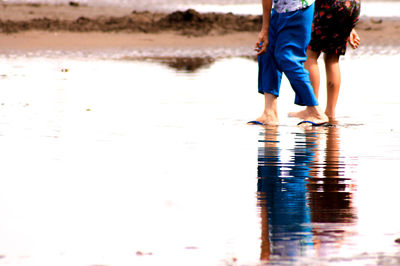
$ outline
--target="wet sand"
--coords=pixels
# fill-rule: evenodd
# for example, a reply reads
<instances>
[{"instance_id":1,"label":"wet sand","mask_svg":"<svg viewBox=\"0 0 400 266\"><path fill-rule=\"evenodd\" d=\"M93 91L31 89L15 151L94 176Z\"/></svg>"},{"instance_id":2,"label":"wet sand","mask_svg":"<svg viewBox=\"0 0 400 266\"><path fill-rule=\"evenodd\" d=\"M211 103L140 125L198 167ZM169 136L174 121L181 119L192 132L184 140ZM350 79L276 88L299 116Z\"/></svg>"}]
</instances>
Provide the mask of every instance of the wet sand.
<instances>
[{"instance_id":1,"label":"wet sand","mask_svg":"<svg viewBox=\"0 0 400 266\"><path fill-rule=\"evenodd\" d=\"M261 23L261 16L212 13L199 13L195 10L179 11L167 14L146 12L139 12L116 7L92 7L81 5L4 4L0 5L0 50L4 52L10 49L32 50L37 49L72 49L103 48L153 48L157 47L174 48L182 47L191 48L199 48L252 47ZM376 18L362 17L357 27L364 46L400 46L400 18Z\"/></svg>"},{"instance_id":2,"label":"wet sand","mask_svg":"<svg viewBox=\"0 0 400 266\"><path fill-rule=\"evenodd\" d=\"M257 62L242 58L229 58L218 60L207 69L192 73L177 73L162 65L144 61L98 60L64 57L3 57L0 75L0 158L2 162L0 203L0 265L108 265L112 266L143 265L211 266L284 264L289 265L398 265L399 247L395 240L400 237L400 214L398 210L398 163L400 156L400 124L394 122L400 106L396 64L400 58L400 54L393 56L366 56L342 60L343 84L337 110L340 124L337 128L304 129L296 126L298 120L287 116L293 109L294 94L287 80L283 79L279 107L281 126L271 130L245 124L262 110L263 100L257 92ZM257 185L269 173L275 182L268 191ZM268 163L267 172L260 169ZM376 94L376 88L381 88L382 93ZM322 99L326 90L320 90Z\"/></svg>"},{"instance_id":3,"label":"wet sand","mask_svg":"<svg viewBox=\"0 0 400 266\"><path fill-rule=\"evenodd\" d=\"M283 78L279 109L281 126L272 130L246 124L262 111L263 100L257 92L257 63L243 58L224 58L195 73L177 73L168 67L189 72L216 60L204 56L206 50L222 50L229 54L236 48L252 47L258 29L222 31L217 26L207 33L195 34L172 28L149 32L118 27L109 31L85 28L63 29L56 25L78 25L75 20L88 21L135 15L122 9L75 6L0 5L0 28L27 24L13 33L0 33L1 82L0 101L0 157L3 163L0 214L0 265L216 265L251 265L270 264L333 265L344 263L397 265L399 256L400 216L397 210L399 181L396 175L400 152L400 125L394 122L400 106L396 67L400 55L364 54L346 57L342 64L342 88L337 110L339 126L335 128L302 129L296 126L297 120L286 115L294 109L294 94L287 80ZM204 57L159 58L169 67L144 60L110 60L73 58L68 53L49 58L44 56L47 49L60 50L110 49L111 53L122 50L181 50ZM363 18L358 26L364 45L372 45L374 50L399 50L398 21L394 19ZM267 192L260 183L269 173L277 182ZM35 56L24 56L30 50L40 50ZM326 92L321 89L320 101L325 104ZM21 56L12 56L14 51L20 51ZM376 88L382 88L383 93L376 94ZM292 209L300 214L293 217ZM327 81L322 75L321 85ZM268 163L267 172L262 169Z\"/></svg>"},{"instance_id":4,"label":"wet sand","mask_svg":"<svg viewBox=\"0 0 400 266\"><path fill-rule=\"evenodd\" d=\"M252 46L256 34L253 32L234 33L226 35L191 37L183 36L171 31L159 33L138 33L114 32L110 33L98 32L79 33L62 31L63 32L35 31L26 31L15 34L0 34L0 50L11 49L33 50L36 49L66 49L109 48L113 47L118 48L155 48L160 47L177 48L181 47L202 48L215 48Z\"/></svg>"}]
</instances>

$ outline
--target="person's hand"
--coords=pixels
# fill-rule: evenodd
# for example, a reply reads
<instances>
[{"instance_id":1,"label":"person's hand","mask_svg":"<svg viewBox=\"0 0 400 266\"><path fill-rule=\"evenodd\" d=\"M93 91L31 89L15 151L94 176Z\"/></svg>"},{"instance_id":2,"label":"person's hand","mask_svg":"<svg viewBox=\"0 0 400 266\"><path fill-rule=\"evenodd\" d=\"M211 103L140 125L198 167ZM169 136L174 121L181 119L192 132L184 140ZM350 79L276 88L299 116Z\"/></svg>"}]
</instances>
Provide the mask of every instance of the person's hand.
<instances>
[{"instance_id":1,"label":"person's hand","mask_svg":"<svg viewBox=\"0 0 400 266\"><path fill-rule=\"evenodd\" d=\"M358 47L360 43L360 38L357 32L353 29L350 34L349 41L348 41L351 47L354 49L358 48Z\"/></svg>"},{"instance_id":2,"label":"person's hand","mask_svg":"<svg viewBox=\"0 0 400 266\"><path fill-rule=\"evenodd\" d=\"M268 43L268 33L267 31L263 29L259 34L254 50L257 52L257 55L260 55L265 53L267 49Z\"/></svg>"}]
</instances>

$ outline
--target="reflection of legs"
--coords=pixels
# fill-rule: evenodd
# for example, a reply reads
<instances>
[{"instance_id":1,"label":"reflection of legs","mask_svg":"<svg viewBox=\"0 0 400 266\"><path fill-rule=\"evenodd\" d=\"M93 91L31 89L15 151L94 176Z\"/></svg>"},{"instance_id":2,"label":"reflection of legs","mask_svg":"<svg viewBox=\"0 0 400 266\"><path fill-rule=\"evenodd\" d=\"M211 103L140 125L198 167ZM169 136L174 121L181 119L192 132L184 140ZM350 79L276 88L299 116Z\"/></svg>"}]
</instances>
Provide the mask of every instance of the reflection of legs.
<instances>
[{"instance_id":1,"label":"reflection of legs","mask_svg":"<svg viewBox=\"0 0 400 266\"><path fill-rule=\"evenodd\" d=\"M339 171L340 173L340 164L341 166L340 157L340 138L339 129L335 127L333 127L328 129L326 140L325 162L326 166L325 167L324 176L328 178L339 178L340 176Z\"/></svg>"},{"instance_id":2,"label":"reflection of legs","mask_svg":"<svg viewBox=\"0 0 400 266\"><path fill-rule=\"evenodd\" d=\"M267 261L270 259L271 251L270 233L268 210L268 196L271 200L272 195L269 195L265 187L269 180L275 180L280 174L279 163L280 159L277 139L278 133L278 126L268 126L265 128L264 141L264 147L259 151L258 160L258 179L259 177L258 186L257 199L260 210L261 222L261 247L260 260Z\"/></svg>"},{"instance_id":3,"label":"reflection of legs","mask_svg":"<svg viewBox=\"0 0 400 266\"><path fill-rule=\"evenodd\" d=\"M318 178L312 178L308 180L309 202L311 210L311 221L315 226L313 228L313 239L317 254L326 254L326 247L335 243L339 245L344 242L349 234L348 227L343 225L344 223L355 224L357 217L353 205L353 194L354 190L351 179L346 178L344 163L340 155L340 133L338 127L330 127L326 132L325 159L317 167L323 171Z\"/></svg>"},{"instance_id":4,"label":"reflection of legs","mask_svg":"<svg viewBox=\"0 0 400 266\"><path fill-rule=\"evenodd\" d=\"M270 259L271 251L271 245L269 235L269 229L270 231L268 220L268 209L265 201L260 207L261 225L261 247L260 260L263 261L267 261Z\"/></svg>"},{"instance_id":5,"label":"reflection of legs","mask_svg":"<svg viewBox=\"0 0 400 266\"><path fill-rule=\"evenodd\" d=\"M333 54L325 54L324 59L326 72L327 84L327 104L326 108L325 113L330 119L334 119L335 115L335 111L338 98L341 80L341 77L339 63L339 55Z\"/></svg>"},{"instance_id":6,"label":"reflection of legs","mask_svg":"<svg viewBox=\"0 0 400 266\"><path fill-rule=\"evenodd\" d=\"M260 260L265 261L270 260L270 256L283 258L304 256L312 242L310 222L310 212L307 201L307 189L306 187L310 162L310 157L313 154L311 150L297 147L302 145L295 145L294 162L285 163L281 161L280 154L278 126L267 126L265 129L265 135L262 148L258 151L258 172L257 195L257 201L260 208L262 232L261 239L261 251ZM290 170L283 170L283 165L288 165Z\"/></svg>"}]
</instances>

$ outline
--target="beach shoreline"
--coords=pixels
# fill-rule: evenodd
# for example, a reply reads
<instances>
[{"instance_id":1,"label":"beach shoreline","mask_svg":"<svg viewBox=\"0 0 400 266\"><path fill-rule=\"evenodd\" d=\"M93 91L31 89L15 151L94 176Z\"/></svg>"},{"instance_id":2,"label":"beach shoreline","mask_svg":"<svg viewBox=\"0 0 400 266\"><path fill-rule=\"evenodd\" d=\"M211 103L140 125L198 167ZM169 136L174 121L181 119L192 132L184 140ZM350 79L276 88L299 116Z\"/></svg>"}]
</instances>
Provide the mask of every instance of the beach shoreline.
<instances>
[{"instance_id":1,"label":"beach shoreline","mask_svg":"<svg viewBox=\"0 0 400 266\"><path fill-rule=\"evenodd\" d=\"M4 54L11 50L27 51L48 49L55 50L103 49L107 48L140 49L167 48L172 49L183 48L204 49L217 49L246 47L253 48L261 23L261 16L247 15L235 15L231 13L199 13L194 10L178 11L167 14L146 12L139 12L117 7L109 7L78 5L14 4L4 4L0 5L0 52ZM356 28L361 38L361 46L400 46L400 18L377 18L361 17Z\"/></svg>"},{"instance_id":2,"label":"beach shoreline","mask_svg":"<svg viewBox=\"0 0 400 266\"><path fill-rule=\"evenodd\" d=\"M172 31L168 31L159 33L148 33L104 32L85 32L87 33L62 31L60 32L38 31L26 31L13 34L0 34L0 50L23 50L28 51L41 49L46 50L65 49L69 50L90 49L105 49L109 48L126 49L145 49L164 48L177 49L183 47L197 49L223 49L228 46L231 48L248 47L252 48L253 40L257 35L253 32L233 33L224 35L193 37L183 36Z\"/></svg>"}]
</instances>

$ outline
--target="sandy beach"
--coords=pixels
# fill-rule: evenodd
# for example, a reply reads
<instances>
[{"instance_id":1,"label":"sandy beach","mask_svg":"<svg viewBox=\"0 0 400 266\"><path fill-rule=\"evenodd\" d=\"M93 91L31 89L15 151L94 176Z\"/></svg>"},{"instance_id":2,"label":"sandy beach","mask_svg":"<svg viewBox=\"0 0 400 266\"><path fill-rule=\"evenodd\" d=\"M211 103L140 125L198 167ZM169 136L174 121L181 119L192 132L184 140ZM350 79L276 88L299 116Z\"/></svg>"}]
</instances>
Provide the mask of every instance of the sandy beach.
<instances>
[{"instance_id":1,"label":"sandy beach","mask_svg":"<svg viewBox=\"0 0 400 266\"><path fill-rule=\"evenodd\" d=\"M297 127L298 120L287 116L287 112L294 111L294 93L283 79L279 107L281 126L274 131L245 124L262 110L263 99L257 92L257 62L244 58L223 58L196 72L176 71L164 65L145 60L107 60L66 56L55 56L1 55L0 84L0 158L2 162L0 221L0 265L105 265L114 266L137 265L218 266L237 265L260 266L269 258L272 264L337 266L343 262L358 265L397 265L399 260L400 216L398 210L398 188L397 167L400 156L400 125L394 122L400 106L396 67L400 54L350 57L342 61L343 87L338 107L339 127L308 129ZM266 194L257 184L268 173L277 182ZM269 171L257 171L267 163ZM323 100L325 90L320 91Z\"/></svg>"},{"instance_id":2,"label":"sandy beach","mask_svg":"<svg viewBox=\"0 0 400 266\"><path fill-rule=\"evenodd\" d=\"M66 49L107 48L114 47L130 49L164 47L168 48L187 47L197 48L252 47L261 23L261 16L214 13L199 13L195 10L179 11L167 14L146 12L137 12L126 8L77 5L73 5L72 1L70 5L20 4L0 4L0 50L5 51L12 49L26 50L45 49ZM400 46L400 19L396 18L361 17L357 29L365 46Z\"/></svg>"},{"instance_id":3,"label":"sandy beach","mask_svg":"<svg viewBox=\"0 0 400 266\"><path fill-rule=\"evenodd\" d=\"M2 164L0 184L0 265L86 266L167 265L181 266L280 265L400 265L400 214L398 204L400 182L397 165L400 160L400 124L395 122L400 109L400 93L397 80L400 57L399 18L363 17L357 27L363 41L360 49L349 51L341 62L341 89L337 109L338 124L334 127L298 127L299 119L286 115L303 107L294 105L295 93L284 75L279 100L279 127L250 126L246 123L258 117L264 105L264 98L258 92L258 65L252 48L260 26L260 17L228 14L200 13L194 11L165 13L135 12L124 8L76 5L7 5L0 1L0 159ZM324 109L326 102L326 75L322 74L319 100Z\"/></svg>"}]
</instances>

